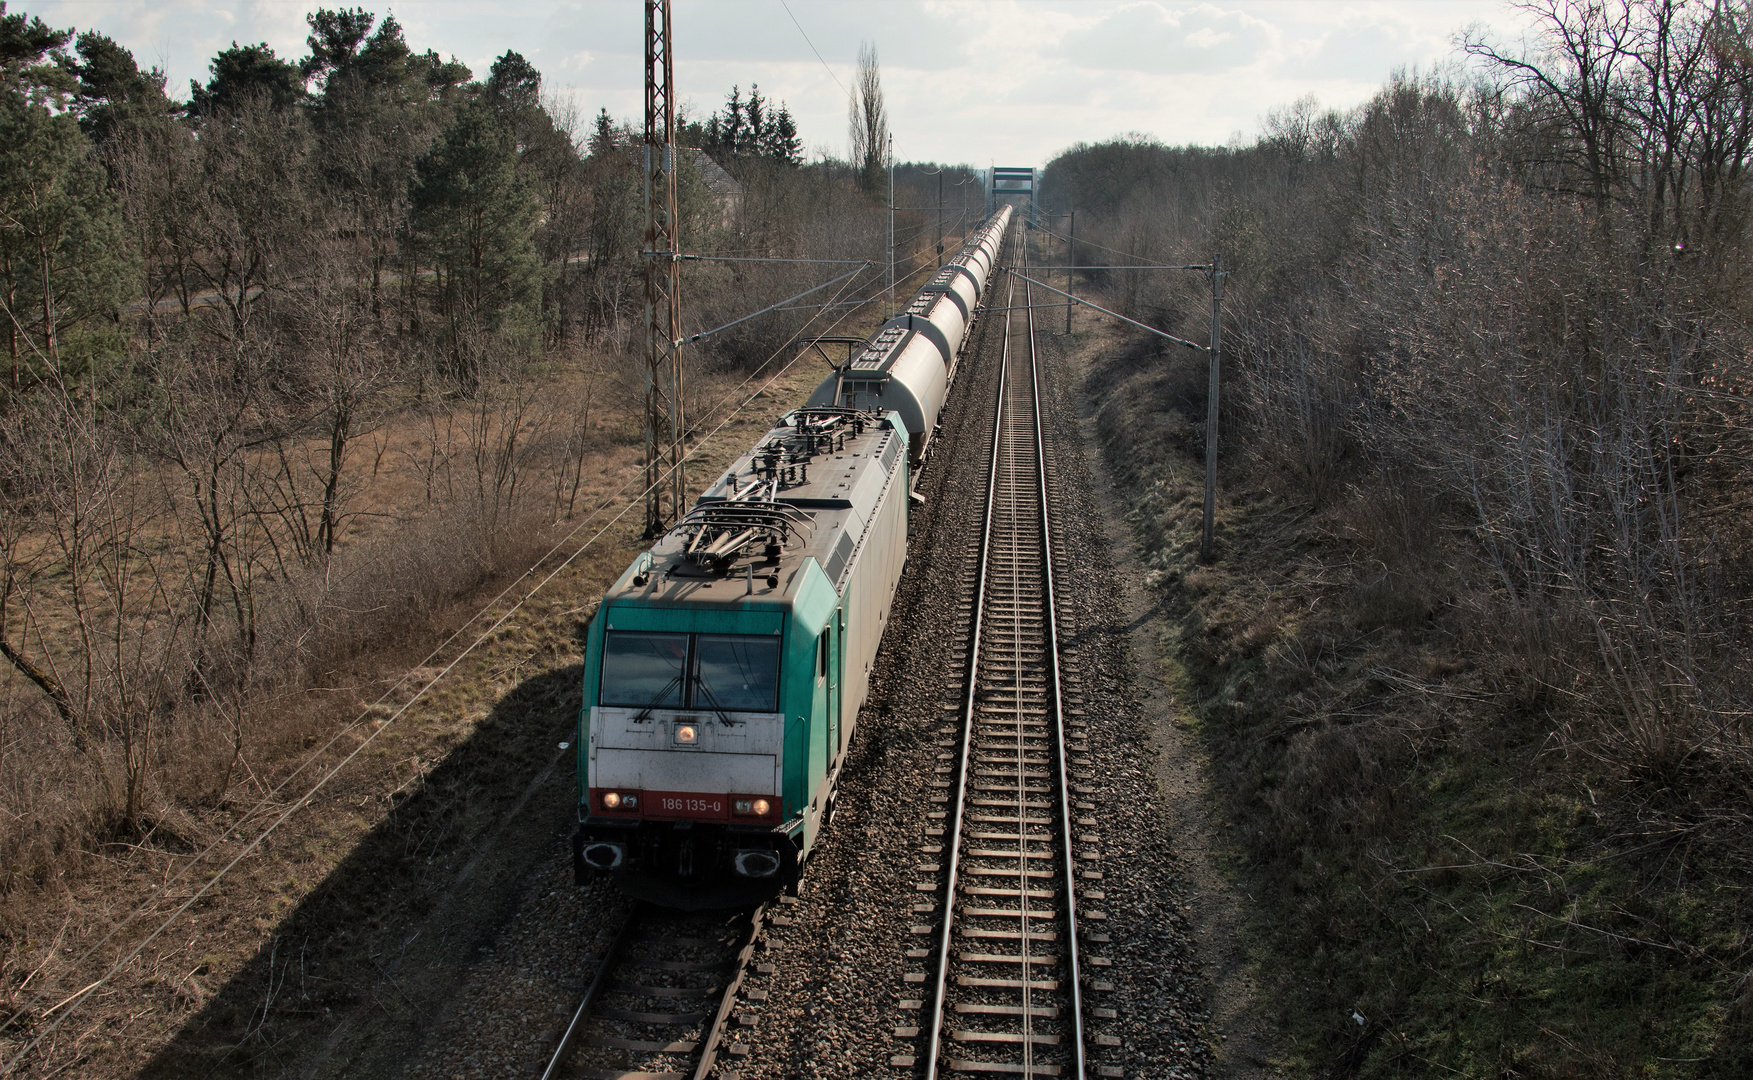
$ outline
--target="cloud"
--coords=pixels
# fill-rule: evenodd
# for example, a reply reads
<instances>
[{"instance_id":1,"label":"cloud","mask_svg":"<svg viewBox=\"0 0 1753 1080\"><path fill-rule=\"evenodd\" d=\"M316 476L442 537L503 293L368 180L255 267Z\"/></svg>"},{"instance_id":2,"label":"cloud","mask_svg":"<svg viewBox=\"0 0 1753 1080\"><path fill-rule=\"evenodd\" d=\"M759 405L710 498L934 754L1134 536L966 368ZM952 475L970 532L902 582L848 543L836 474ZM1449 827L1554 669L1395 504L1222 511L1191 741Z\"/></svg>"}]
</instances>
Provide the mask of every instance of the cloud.
<instances>
[{"instance_id":1,"label":"cloud","mask_svg":"<svg viewBox=\"0 0 1753 1080\"><path fill-rule=\"evenodd\" d=\"M1170 9L1150 0L1118 7L1089 26L1066 33L1054 53L1089 69L1119 69L1168 74L1209 74L1253 66L1276 42L1274 26L1239 10L1224 10L1205 3L1185 10Z\"/></svg>"},{"instance_id":2,"label":"cloud","mask_svg":"<svg viewBox=\"0 0 1753 1080\"><path fill-rule=\"evenodd\" d=\"M786 0L823 60L819 60L779 0L676 0L676 73L680 95L700 113L720 107L731 86L755 84L790 107L807 146L842 148L846 138L845 95L861 40L877 44L899 155L908 160L1043 163L1067 145L1130 129L1154 131L1169 142L1223 142L1234 130L1253 131L1267 111L1313 91L1325 104L1342 109L1366 100L1394 68L1453 57L1450 34L1479 19L1513 36L1518 19L1502 0L1075 0ZM495 4L386 0L357 0L380 17L394 11L414 49L458 56L482 77L495 56L514 48L543 72L547 89L575 101L585 117L606 106L617 118L636 119L641 111L642 17L633 0L503 0ZM342 0L21 0L53 26L98 29L134 51L140 62L165 66L173 92L184 93L191 77L205 83L209 58L232 43L266 41L288 60L305 54L306 12Z\"/></svg>"},{"instance_id":3,"label":"cloud","mask_svg":"<svg viewBox=\"0 0 1753 1080\"><path fill-rule=\"evenodd\" d=\"M1453 50L1447 39L1423 32L1416 26L1401 20L1350 14L1340 25L1316 37L1304 38L1288 50L1289 56L1278 74L1294 78L1376 82L1393 67L1427 66L1436 60L1453 56Z\"/></svg>"}]
</instances>

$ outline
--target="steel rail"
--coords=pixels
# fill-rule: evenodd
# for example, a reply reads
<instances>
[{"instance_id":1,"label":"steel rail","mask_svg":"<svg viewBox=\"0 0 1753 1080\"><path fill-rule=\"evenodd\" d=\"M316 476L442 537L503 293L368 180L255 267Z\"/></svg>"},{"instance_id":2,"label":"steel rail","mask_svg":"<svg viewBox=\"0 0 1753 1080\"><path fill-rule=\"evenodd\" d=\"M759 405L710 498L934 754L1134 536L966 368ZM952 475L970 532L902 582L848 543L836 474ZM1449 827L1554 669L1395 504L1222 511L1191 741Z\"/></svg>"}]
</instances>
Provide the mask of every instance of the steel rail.
<instances>
[{"instance_id":1,"label":"steel rail","mask_svg":"<svg viewBox=\"0 0 1753 1080\"><path fill-rule=\"evenodd\" d=\"M996 491L1002 444L1009 346L1009 333L1003 338L984 520L982 529L973 622L970 633L970 654L963 705L961 762L951 814L952 832L947 846L950 853L943 920L938 951L934 992L931 996L932 1020L927 1047L927 1080L936 1080L937 1074L956 901L955 889L959 868L963 819L972 757L971 749L975 722L976 695L993 520L997 504ZM1014 279L1007 294L1007 305L1014 290Z\"/></svg>"},{"instance_id":2,"label":"steel rail","mask_svg":"<svg viewBox=\"0 0 1753 1080\"><path fill-rule=\"evenodd\" d=\"M1013 266L1004 311L1030 311L1026 325L1027 371L1012 363L1011 338L1017 335L1008 319L1002 342L986 507L981 535L962 717L961 762L955 787L944 912L937 947L926 1077L935 1080L942 1071L1020 1071L1023 1075L1086 1076L1073 825L1057 630L1057 611L1042 405L1042 381L1027 277ZM1016 957L963 953L955 961L962 967L1002 962L1019 965L1018 980L999 984L979 976L957 986L1011 986L1020 993L1020 1007L958 1002L956 1012L1017 1015L1022 1031L958 1030L949 1034L958 1041L1021 1043L1021 1063L946 1060L945 1027L950 1005L952 940L959 927L958 908L963 892L963 843L1000 838L970 821L1008 822L972 812L971 792L979 789L976 750L1000 750L1006 738L993 715L981 720L981 673L1009 671L1013 710L1007 723L1015 747L1016 855L970 846L968 859L1015 858L1018 901L1014 934L980 929L978 923L1000 912L970 907L975 929L961 931L972 940L1002 937L1016 940ZM1035 756L1043 752L1056 758L1057 800L1032 803L1031 777L1049 778L1029 770L1049 764ZM1050 893L1036 894L1030 881L1057 876L1063 891L1064 923ZM1035 982L1032 971L1052 965L1071 983ZM1039 1061L1036 1046L1063 1046L1070 1041L1054 1063ZM1060 955L1034 955L1038 944L1063 936ZM1058 1019L1060 1035L1038 1034L1035 1018ZM1030 869L1057 855L1063 866L1057 875ZM1038 991L1056 994L1071 1013L1033 998ZM1036 677L1050 684L1051 696L1024 687ZM1057 826L1059 837L1035 834L1031 829ZM1015 303L1016 279L1025 281L1023 303ZM1031 398L1027 415L1013 396L1025 393ZM970 896L991 892L976 882L968 886ZM1047 820L1031 816L1030 806L1050 811ZM1051 723L1030 719L1051 709ZM994 874L993 868L976 867L971 874ZM1026 247L1016 260L1028 270ZM987 754L985 772L998 760Z\"/></svg>"},{"instance_id":3,"label":"steel rail","mask_svg":"<svg viewBox=\"0 0 1753 1080\"><path fill-rule=\"evenodd\" d=\"M642 906L636 905L619 927L580 1003L574 1012L547 1066L542 1074L541 1080L556 1080L560 1077L578 1036L608 976L618 962L620 955L631 936L631 932L640 917Z\"/></svg>"},{"instance_id":4,"label":"steel rail","mask_svg":"<svg viewBox=\"0 0 1753 1080\"><path fill-rule=\"evenodd\" d=\"M1086 1075L1079 947L1080 937L1077 923L1073 835L1058 643L1056 590L1041 407L1041 379L1035 340L1035 318L1030 285L1025 284L1035 441L1045 579L1045 622L1048 639L1047 655L1051 667L1052 709L1054 729L1054 754L1057 758L1067 931L1066 955L1070 963L1075 1075L1080 1080Z\"/></svg>"},{"instance_id":5,"label":"steel rail","mask_svg":"<svg viewBox=\"0 0 1753 1080\"><path fill-rule=\"evenodd\" d=\"M626 960L625 952L644 922L654 916L650 904L638 903L618 928L578 1006L574 1010L541 1076L542 1080L555 1080L567 1076L607 1075L664 1077L685 1075L694 1080L705 1080L711 1073L762 928L773 903L769 900L748 910L746 920L737 934L734 957L723 962L731 972L717 992L717 1003L709 1020L702 1023L699 1037L688 1050L686 1040L673 1041L661 1051L656 1044L640 1045L615 1038L595 1045L632 1050L677 1054L685 1052L693 1059L693 1066L686 1074L673 1072L652 1073L626 1069L602 1069L574 1066L570 1063L612 977ZM655 961L652 968L665 971L667 962Z\"/></svg>"},{"instance_id":6,"label":"steel rail","mask_svg":"<svg viewBox=\"0 0 1753 1080\"><path fill-rule=\"evenodd\" d=\"M732 976L727 982L713 1021L701 1041L700 1057L692 1075L694 1080L706 1080L715 1062L723 1033L745 976L764 922L773 905L772 900L755 907L742 935L742 941L735 960Z\"/></svg>"}]
</instances>

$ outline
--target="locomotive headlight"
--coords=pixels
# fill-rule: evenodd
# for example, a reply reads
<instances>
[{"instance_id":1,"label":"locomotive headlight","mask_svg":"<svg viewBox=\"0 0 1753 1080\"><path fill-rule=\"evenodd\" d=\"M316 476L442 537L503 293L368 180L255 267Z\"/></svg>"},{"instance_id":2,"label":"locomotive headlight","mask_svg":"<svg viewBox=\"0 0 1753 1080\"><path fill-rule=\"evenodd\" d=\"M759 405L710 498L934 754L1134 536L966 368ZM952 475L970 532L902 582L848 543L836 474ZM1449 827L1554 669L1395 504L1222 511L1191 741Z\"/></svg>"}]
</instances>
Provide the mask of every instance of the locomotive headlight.
<instances>
[{"instance_id":1,"label":"locomotive headlight","mask_svg":"<svg viewBox=\"0 0 1753 1080\"><path fill-rule=\"evenodd\" d=\"M620 808L622 801L622 796L616 792L607 792L602 797L602 803L605 808L613 810Z\"/></svg>"},{"instance_id":2,"label":"locomotive headlight","mask_svg":"<svg viewBox=\"0 0 1753 1080\"><path fill-rule=\"evenodd\" d=\"M674 739L677 744L687 745L696 743L698 736L698 730L694 725L686 724L676 727L674 734Z\"/></svg>"},{"instance_id":3,"label":"locomotive headlight","mask_svg":"<svg viewBox=\"0 0 1753 1080\"><path fill-rule=\"evenodd\" d=\"M772 808L769 800L764 798L737 798L732 800L732 810L735 815L745 816L766 817Z\"/></svg>"},{"instance_id":4,"label":"locomotive headlight","mask_svg":"<svg viewBox=\"0 0 1753 1080\"><path fill-rule=\"evenodd\" d=\"M767 816L771 808L768 800L764 799L756 799L753 803L753 811L754 815L763 817Z\"/></svg>"}]
</instances>

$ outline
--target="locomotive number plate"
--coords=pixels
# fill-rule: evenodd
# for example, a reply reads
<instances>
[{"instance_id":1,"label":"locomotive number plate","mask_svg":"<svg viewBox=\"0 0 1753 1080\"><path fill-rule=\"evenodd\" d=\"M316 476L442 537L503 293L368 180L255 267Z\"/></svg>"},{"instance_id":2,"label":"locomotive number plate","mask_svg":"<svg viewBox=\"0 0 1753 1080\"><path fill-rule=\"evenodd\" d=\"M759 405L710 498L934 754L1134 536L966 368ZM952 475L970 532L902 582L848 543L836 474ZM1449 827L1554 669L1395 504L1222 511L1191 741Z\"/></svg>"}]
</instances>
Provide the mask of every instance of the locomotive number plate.
<instances>
[{"instance_id":1,"label":"locomotive number plate","mask_svg":"<svg viewBox=\"0 0 1753 1080\"><path fill-rule=\"evenodd\" d=\"M648 816L683 819L708 820L726 819L729 815L728 798L722 794L678 792L646 791Z\"/></svg>"}]
</instances>

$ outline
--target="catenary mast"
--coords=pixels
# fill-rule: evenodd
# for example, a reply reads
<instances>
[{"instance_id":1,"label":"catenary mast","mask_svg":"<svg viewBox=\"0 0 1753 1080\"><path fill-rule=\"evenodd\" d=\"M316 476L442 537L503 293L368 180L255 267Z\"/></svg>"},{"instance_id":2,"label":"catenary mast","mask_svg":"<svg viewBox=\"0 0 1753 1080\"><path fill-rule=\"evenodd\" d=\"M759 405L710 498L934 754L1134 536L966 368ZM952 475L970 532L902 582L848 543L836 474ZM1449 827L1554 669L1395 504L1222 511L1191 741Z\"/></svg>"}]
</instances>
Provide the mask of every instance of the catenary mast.
<instances>
[{"instance_id":1,"label":"catenary mast","mask_svg":"<svg viewBox=\"0 0 1753 1080\"><path fill-rule=\"evenodd\" d=\"M644 279L646 322L645 436L646 536L658 536L685 511L686 490L683 465L685 426L680 348L680 264L677 240L677 165L671 24L672 0L645 0L645 94L644 165L646 204L644 243Z\"/></svg>"}]
</instances>

